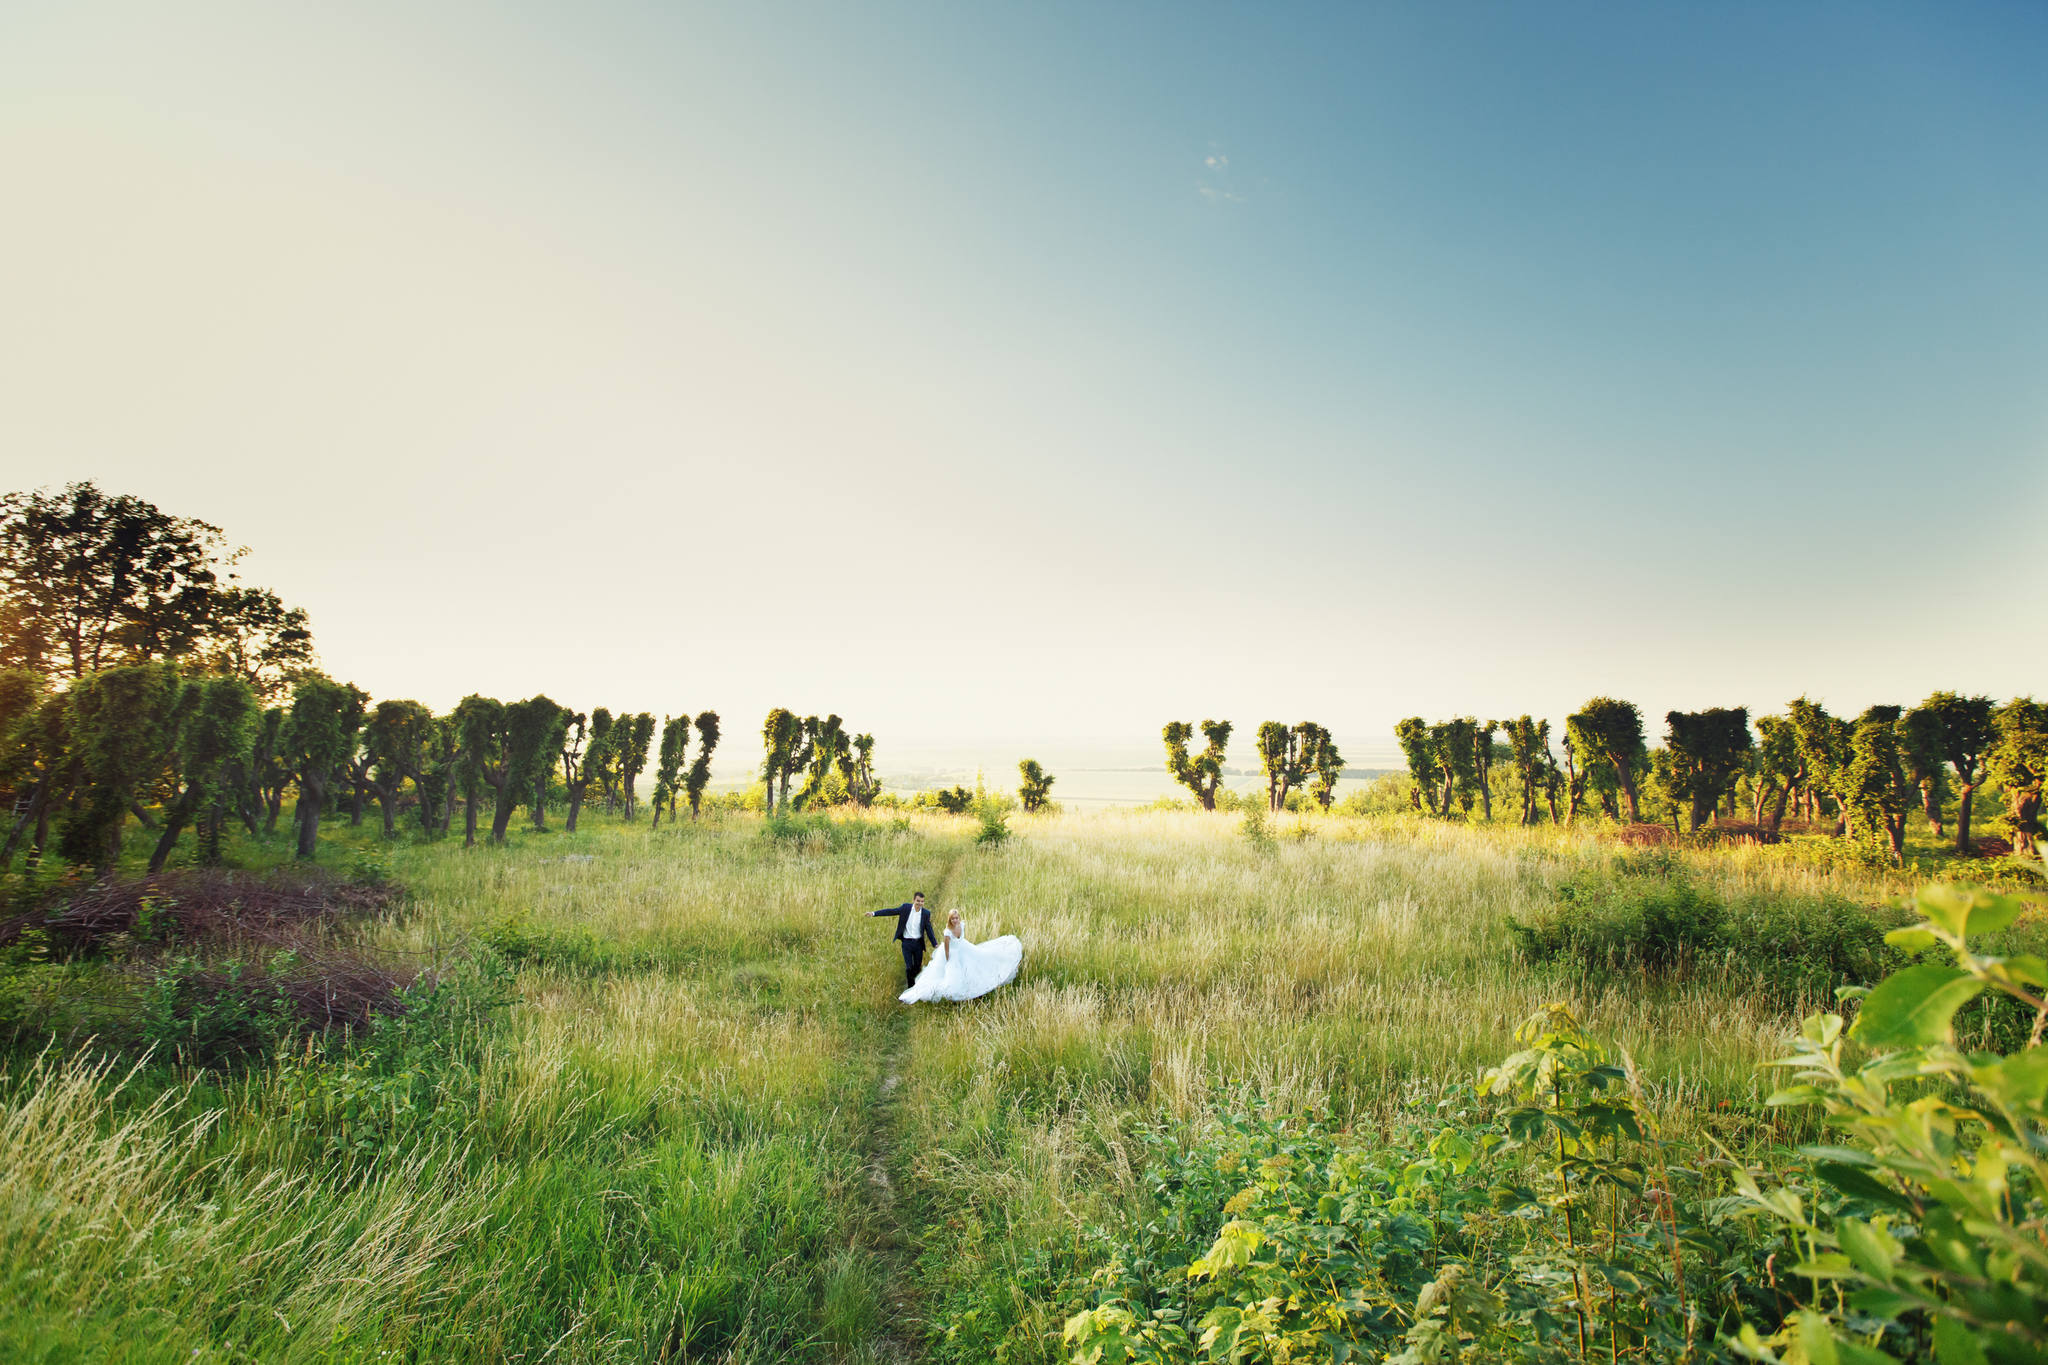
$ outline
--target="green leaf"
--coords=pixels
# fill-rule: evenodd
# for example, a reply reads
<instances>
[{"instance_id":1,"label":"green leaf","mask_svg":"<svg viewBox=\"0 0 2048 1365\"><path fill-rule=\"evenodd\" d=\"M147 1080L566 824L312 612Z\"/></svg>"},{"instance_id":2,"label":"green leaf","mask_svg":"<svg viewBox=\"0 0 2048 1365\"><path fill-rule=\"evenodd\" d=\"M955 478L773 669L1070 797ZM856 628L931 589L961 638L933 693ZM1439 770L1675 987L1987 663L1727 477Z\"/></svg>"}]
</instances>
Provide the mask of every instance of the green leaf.
<instances>
[{"instance_id":1,"label":"green leaf","mask_svg":"<svg viewBox=\"0 0 2048 1365\"><path fill-rule=\"evenodd\" d=\"M1971 893L1951 886L1931 885L1920 889L1913 898L1913 905L1933 924L1957 939L1964 938L1975 898Z\"/></svg>"},{"instance_id":2,"label":"green leaf","mask_svg":"<svg viewBox=\"0 0 2048 1365\"><path fill-rule=\"evenodd\" d=\"M2036 1046L2014 1054L1993 1065L1972 1068L1972 1079L1980 1087L2015 1109L2039 1106L2048 1095L2048 1047Z\"/></svg>"},{"instance_id":3,"label":"green leaf","mask_svg":"<svg viewBox=\"0 0 2048 1365\"><path fill-rule=\"evenodd\" d=\"M1952 1041L1952 1020L1956 1011L1985 987L1959 968L1925 964L1905 968L1882 981L1865 1001L1851 1032L1857 1038L1871 1047L1917 1047Z\"/></svg>"},{"instance_id":4,"label":"green leaf","mask_svg":"<svg viewBox=\"0 0 2048 1365\"><path fill-rule=\"evenodd\" d=\"M1853 1218L1841 1218L1836 1228L1839 1245L1859 1269L1875 1280L1888 1280L1903 1250L1899 1243L1881 1228Z\"/></svg>"},{"instance_id":5,"label":"green leaf","mask_svg":"<svg viewBox=\"0 0 2048 1365\"><path fill-rule=\"evenodd\" d=\"M2005 976L2012 980L2039 988L2048 988L2048 961L2036 955L2017 955L2003 960L2002 965Z\"/></svg>"},{"instance_id":6,"label":"green leaf","mask_svg":"<svg viewBox=\"0 0 2048 1365\"><path fill-rule=\"evenodd\" d=\"M1923 926L1915 925L1892 930L1884 935L1884 942L1909 955L1914 954L1936 945L1940 941L1933 932Z\"/></svg>"},{"instance_id":7,"label":"green leaf","mask_svg":"<svg viewBox=\"0 0 2048 1365\"><path fill-rule=\"evenodd\" d=\"M1940 1365L1989 1365L1986 1352L1966 1326L1952 1318L1938 1317L1934 1323L1933 1336L1936 1358Z\"/></svg>"},{"instance_id":8,"label":"green leaf","mask_svg":"<svg viewBox=\"0 0 2048 1365\"><path fill-rule=\"evenodd\" d=\"M1797 1315L1799 1344L1813 1365L1839 1365L1833 1332L1826 1319L1811 1310L1801 1310Z\"/></svg>"},{"instance_id":9,"label":"green leaf","mask_svg":"<svg viewBox=\"0 0 2048 1365\"><path fill-rule=\"evenodd\" d=\"M1815 1167L1816 1175L1845 1194L1896 1209L1907 1214L1918 1213L1911 1202L1900 1193L1884 1185L1863 1170L1837 1162L1822 1162Z\"/></svg>"}]
</instances>

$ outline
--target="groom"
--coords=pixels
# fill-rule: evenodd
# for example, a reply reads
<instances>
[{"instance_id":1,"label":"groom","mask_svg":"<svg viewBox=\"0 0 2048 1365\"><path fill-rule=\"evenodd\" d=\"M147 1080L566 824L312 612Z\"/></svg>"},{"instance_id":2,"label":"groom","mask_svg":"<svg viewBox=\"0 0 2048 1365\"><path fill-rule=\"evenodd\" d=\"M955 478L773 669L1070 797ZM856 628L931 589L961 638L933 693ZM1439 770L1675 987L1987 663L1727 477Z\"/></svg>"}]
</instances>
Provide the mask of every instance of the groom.
<instances>
[{"instance_id":1,"label":"groom","mask_svg":"<svg viewBox=\"0 0 2048 1365\"><path fill-rule=\"evenodd\" d=\"M906 987L914 984L923 964L927 942L937 947L937 940L930 924L930 917L925 908L924 894L920 891L913 894L911 901L902 905L868 912L868 917L896 916L898 921L894 937L898 940L901 948L906 976Z\"/></svg>"}]
</instances>

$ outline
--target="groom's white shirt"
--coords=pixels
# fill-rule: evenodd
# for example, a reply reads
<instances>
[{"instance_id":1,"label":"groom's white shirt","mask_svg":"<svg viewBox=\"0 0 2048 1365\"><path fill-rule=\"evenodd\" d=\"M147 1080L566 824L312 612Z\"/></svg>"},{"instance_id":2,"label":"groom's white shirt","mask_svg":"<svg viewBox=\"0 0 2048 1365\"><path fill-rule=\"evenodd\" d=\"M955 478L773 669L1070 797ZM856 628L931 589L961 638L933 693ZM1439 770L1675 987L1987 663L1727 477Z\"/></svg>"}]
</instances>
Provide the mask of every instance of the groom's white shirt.
<instances>
[{"instance_id":1,"label":"groom's white shirt","mask_svg":"<svg viewBox=\"0 0 2048 1365\"><path fill-rule=\"evenodd\" d=\"M907 940L915 940L921 938L923 930L923 922L924 911L913 908L906 917L903 936Z\"/></svg>"}]
</instances>

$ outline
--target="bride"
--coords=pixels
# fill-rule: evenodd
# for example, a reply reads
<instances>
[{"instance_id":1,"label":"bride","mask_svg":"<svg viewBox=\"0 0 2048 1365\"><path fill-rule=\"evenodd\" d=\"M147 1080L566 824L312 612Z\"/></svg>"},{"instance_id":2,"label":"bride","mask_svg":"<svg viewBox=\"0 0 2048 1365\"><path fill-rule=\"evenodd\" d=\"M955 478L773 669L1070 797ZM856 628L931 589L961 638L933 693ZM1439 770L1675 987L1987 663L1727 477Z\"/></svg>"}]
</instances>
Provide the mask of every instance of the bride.
<instances>
[{"instance_id":1,"label":"bride","mask_svg":"<svg viewBox=\"0 0 2048 1365\"><path fill-rule=\"evenodd\" d=\"M1021 963L1022 945L1019 939L1009 934L978 944L966 941L959 910L949 912L945 933L941 940L942 951L925 965L913 985L898 997L904 1004L935 1000L962 1001L976 998L1012 980Z\"/></svg>"}]
</instances>

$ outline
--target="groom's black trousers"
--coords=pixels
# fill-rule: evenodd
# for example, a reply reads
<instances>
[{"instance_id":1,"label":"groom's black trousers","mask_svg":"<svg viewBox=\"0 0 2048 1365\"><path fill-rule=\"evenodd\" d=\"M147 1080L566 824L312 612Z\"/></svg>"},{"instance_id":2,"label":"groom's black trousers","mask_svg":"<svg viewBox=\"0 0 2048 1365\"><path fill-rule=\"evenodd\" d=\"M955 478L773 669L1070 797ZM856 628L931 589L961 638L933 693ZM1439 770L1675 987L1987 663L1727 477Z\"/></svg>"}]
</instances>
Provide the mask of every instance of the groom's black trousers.
<instances>
[{"instance_id":1,"label":"groom's black trousers","mask_svg":"<svg viewBox=\"0 0 2048 1365\"><path fill-rule=\"evenodd\" d=\"M923 965L925 953L925 946L921 938L899 940L903 956L906 975L906 987L914 985L915 980Z\"/></svg>"}]
</instances>

